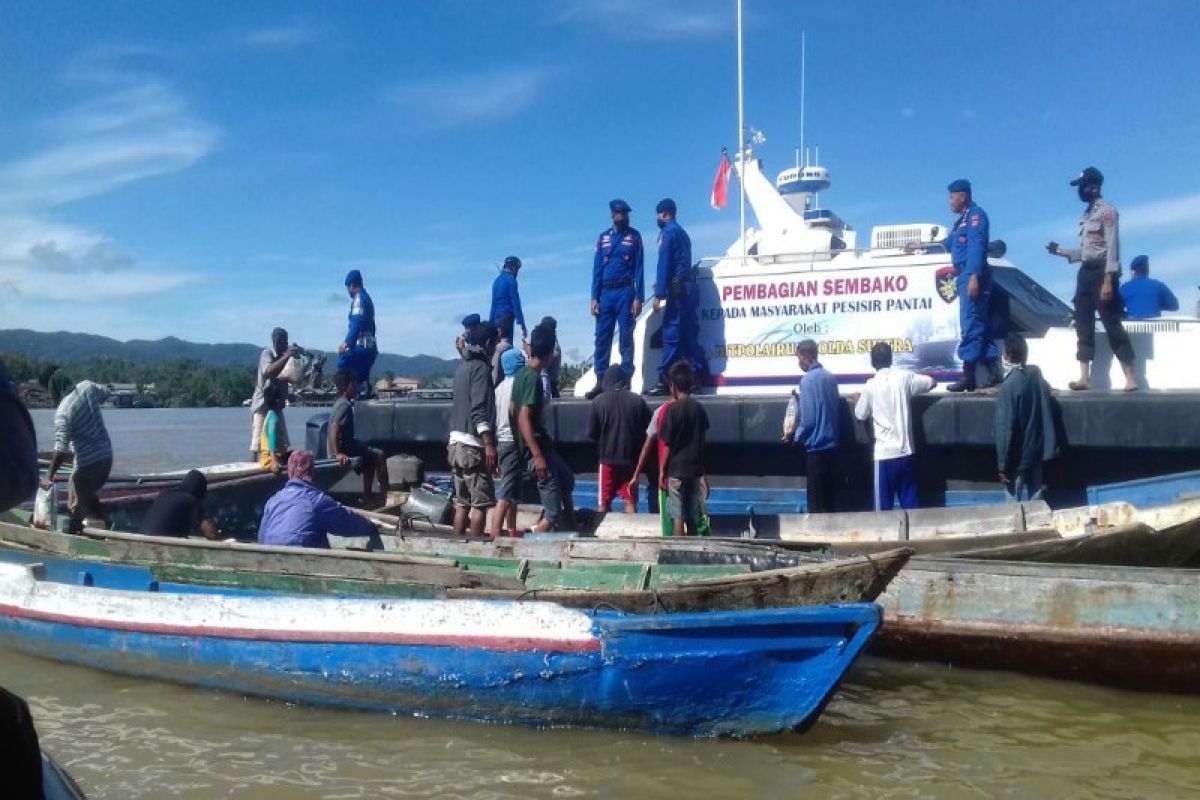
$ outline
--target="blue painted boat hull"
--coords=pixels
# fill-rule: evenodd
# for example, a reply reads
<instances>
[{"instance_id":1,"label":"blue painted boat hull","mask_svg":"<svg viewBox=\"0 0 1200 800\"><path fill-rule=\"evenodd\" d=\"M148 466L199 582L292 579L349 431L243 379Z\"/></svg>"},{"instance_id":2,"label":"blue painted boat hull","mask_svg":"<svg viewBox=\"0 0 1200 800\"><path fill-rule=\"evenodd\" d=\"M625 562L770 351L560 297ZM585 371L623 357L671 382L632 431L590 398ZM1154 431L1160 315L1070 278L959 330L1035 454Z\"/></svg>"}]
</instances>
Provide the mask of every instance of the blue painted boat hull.
<instances>
[{"instance_id":1,"label":"blue painted boat hull","mask_svg":"<svg viewBox=\"0 0 1200 800\"><path fill-rule=\"evenodd\" d=\"M613 727L702 736L734 736L803 730L814 722L846 671L878 630L882 612L873 604L702 614L627 615L576 611L540 603L418 600L391 603L372 600L250 595L233 592L181 595L161 590L136 592L33 580L29 587L0 577L0 644L35 655L124 673L296 702L398 713L553 726ZM326 625L321 630L264 628L256 620L278 617L283 604L295 620L359 620L369 613L410 621L419 616L453 615L464 609L511 619L536 612L583 625L571 639L495 635L407 637L384 627L360 633ZM173 606L189 619L176 621L169 612ZM8 575L31 568L5 564Z\"/></svg>"}]
</instances>

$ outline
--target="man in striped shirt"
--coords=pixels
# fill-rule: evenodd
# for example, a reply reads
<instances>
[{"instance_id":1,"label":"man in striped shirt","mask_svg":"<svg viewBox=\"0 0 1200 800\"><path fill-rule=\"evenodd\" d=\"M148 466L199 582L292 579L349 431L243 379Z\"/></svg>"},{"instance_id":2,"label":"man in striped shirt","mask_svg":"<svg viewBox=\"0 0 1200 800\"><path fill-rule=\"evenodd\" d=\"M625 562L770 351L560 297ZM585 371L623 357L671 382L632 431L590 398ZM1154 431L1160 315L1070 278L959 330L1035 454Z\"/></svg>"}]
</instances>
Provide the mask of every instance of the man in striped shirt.
<instances>
[{"instance_id":1,"label":"man in striped shirt","mask_svg":"<svg viewBox=\"0 0 1200 800\"><path fill-rule=\"evenodd\" d=\"M43 487L49 488L56 472L69 452L74 452L73 470L69 482L69 523L68 532L77 533L82 530L85 517L92 516L105 520L99 499L99 492L110 475L112 464L112 445L101 414L101 405L109 396L108 388L87 380L78 383L59 403L54 420L54 452ZM70 383L57 373L50 381L52 393L57 398Z\"/></svg>"}]
</instances>

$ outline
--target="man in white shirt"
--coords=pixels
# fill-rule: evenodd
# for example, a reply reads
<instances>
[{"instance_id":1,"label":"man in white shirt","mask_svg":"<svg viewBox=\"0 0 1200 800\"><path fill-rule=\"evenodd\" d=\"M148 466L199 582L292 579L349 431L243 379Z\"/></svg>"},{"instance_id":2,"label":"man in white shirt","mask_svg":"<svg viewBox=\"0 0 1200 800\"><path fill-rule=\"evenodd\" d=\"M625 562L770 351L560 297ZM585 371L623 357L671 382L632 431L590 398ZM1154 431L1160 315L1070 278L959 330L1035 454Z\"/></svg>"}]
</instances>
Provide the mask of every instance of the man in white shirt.
<instances>
[{"instance_id":1,"label":"man in white shirt","mask_svg":"<svg viewBox=\"0 0 1200 800\"><path fill-rule=\"evenodd\" d=\"M892 366L893 350L887 342L877 342L871 350L871 362L877 372L865 385L855 404L855 417L860 420L872 419L875 439L874 450L875 473L874 486L874 506L876 511L893 509L895 496L899 496L900 506L905 509L916 508L918 503L917 487L913 457L913 439L911 413L911 400L915 395L931 391L937 384L933 378Z\"/></svg>"}]
</instances>

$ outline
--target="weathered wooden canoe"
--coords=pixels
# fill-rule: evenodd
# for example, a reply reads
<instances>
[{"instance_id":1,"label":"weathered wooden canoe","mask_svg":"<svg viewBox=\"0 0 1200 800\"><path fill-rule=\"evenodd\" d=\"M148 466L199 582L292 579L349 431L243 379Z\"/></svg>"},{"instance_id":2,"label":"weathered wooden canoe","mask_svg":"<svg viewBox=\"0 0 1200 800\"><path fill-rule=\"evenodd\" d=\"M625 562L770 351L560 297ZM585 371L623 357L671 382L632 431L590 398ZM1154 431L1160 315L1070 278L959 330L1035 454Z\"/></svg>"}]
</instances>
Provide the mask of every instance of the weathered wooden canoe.
<instances>
[{"instance_id":1,"label":"weathered wooden canoe","mask_svg":"<svg viewBox=\"0 0 1200 800\"><path fill-rule=\"evenodd\" d=\"M444 558L392 554L262 546L256 544L165 538L90 529L78 536L36 530L19 524L0 522L0 550L52 555L104 563L134 564L151 568L154 579L278 591L408 597L438 597L508 599L536 597L575 607L592 608L600 604L627 612L731 610L870 601L879 595L908 559L911 551L900 549L872 555L816 562L805 560L783 568L752 571L753 563L689 563L569 561L461 556Z\"/></svg>"},{"instance_id":2,"label":"weathered wooden canoe","mask_svg":"<svg viewBox=\"0 0 1200 800\"><path fill-rule=\"evenodd\" d=\"M297 702L403 713L532 724L625 728L703 736L760 734L804 729L813 723L843 676L880 626L880 609L872 604L648 616L570 609L549 603L301 597L212 590L180 593L154 581L145 569L61 559L40 566L8 562L6 552L0 561L0 643L34 655L131 674Z\"/></svg>"},{"instance_id":3,"label":"weathered wooden canoe","mask_svg":"<svg viewBox=\"0 0 1200 800\"><path fill-rule=\"evenodd\" d=\"M876 648L882 655L913 660L934 660L961 666L1014 670L1151 691L1200 692L1200 570L1034 563L975 559L922 557L912 559L880 598L888 622Z\"/></svg>"}]
</instances>

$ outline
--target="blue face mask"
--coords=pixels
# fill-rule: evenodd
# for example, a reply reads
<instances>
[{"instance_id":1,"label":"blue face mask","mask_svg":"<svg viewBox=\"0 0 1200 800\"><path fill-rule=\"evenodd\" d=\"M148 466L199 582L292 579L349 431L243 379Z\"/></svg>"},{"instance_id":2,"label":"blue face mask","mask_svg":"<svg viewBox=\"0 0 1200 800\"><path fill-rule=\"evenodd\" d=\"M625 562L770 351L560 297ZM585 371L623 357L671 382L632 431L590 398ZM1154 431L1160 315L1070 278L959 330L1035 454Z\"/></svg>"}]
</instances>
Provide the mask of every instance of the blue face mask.
<instances>
[{"instance_id":1,"label":"blue face mask","mask_svg":"<svg viewBox=\"0 0 1200 800\"><path fill-rule=\"evenodd\" d=\"M658 228L662 229L665 228L666 221L659 217L656 221Z\"/></svg>"}]
</instances>

